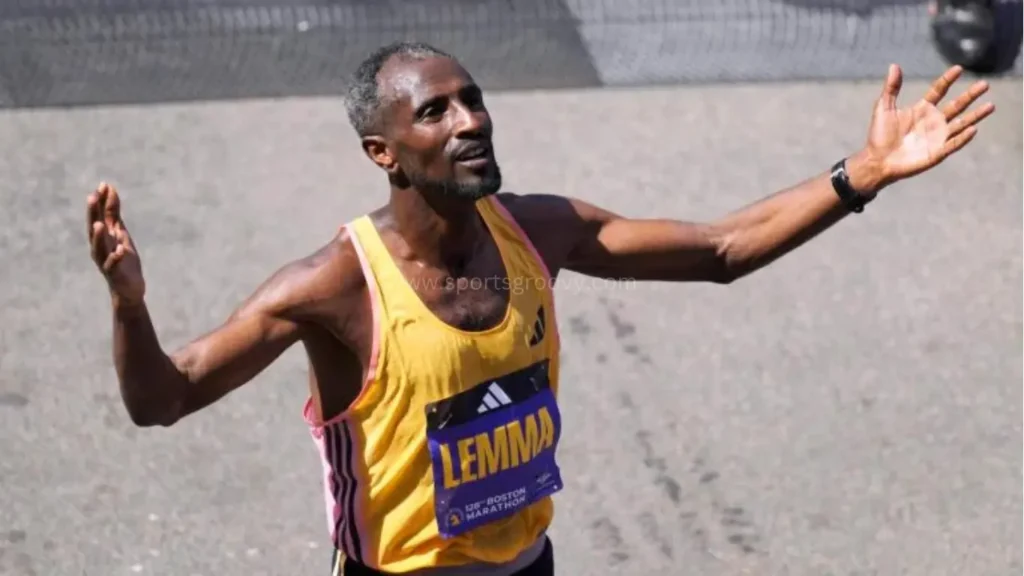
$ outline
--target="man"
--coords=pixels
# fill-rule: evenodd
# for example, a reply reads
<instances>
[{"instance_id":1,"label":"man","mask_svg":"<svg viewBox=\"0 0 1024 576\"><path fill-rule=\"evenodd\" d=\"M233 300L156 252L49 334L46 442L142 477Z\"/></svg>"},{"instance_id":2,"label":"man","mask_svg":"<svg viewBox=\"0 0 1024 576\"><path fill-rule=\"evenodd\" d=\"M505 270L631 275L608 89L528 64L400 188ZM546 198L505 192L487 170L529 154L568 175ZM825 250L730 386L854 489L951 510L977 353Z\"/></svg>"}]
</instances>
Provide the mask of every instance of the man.
<instances>
[{"instance_id":1,"label":"man","mask_svg":"<svg viewBox=\"0 0 1024 576\"><path fill-rule=\"evenodd\" d=\"M896 108L902 72L892 65L876 104L865 147L817 176L709 224L624 218L580 200L552 195L498 194L502 179L492 144L492 125L479 88L455 59L427 45L402 43L382 48L358 68L349 97L349 114L367 156L388 175L390 198L385 206L344 226L330 243L276 271L223 325L168 356L162 349L148 315L139 255L123 222L118 192L104 184L88 198L88 226L93 258L108 281L113 306L115 364L127 412L138 426L171 425L249 382L288 348L301 341L310 360L309 399L303 412L322 457L329 530L336 549L331 561L334 574L554 574L553 548L545 533L552 519L551 496L563 487L554 454L562 431L557 402L559 342L552 285L562 269L603 278L729 283L764 266L869 203L886 186L929 169L965 146L976 135L976 124L993 112L991 103L964 113L988 87L980 82L940 108L939 103L961 72L950 68L911 108Z\"/></svg>"}]
</instances>

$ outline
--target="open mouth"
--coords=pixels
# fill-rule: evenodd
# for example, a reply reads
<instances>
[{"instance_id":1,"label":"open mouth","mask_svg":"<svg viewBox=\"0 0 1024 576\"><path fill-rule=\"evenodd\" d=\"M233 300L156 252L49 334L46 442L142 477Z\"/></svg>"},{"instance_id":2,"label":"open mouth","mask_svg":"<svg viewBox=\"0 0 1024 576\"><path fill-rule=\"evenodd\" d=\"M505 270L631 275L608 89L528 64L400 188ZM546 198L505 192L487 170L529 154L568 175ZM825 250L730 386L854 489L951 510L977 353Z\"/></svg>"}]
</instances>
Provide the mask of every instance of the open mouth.
<instances>
[{"instance_id":1,"label":"open mouth","mask_svg":"<svg viewBox=\"0 0 1024 576\"><path fill-rule=\"evenodd\" d=\"M456 154L455 159L457 162L464 163L471 163L475 164L488 160L490 153L490 145L480 144L468 147Z\"/></svg>"}]
</instances>

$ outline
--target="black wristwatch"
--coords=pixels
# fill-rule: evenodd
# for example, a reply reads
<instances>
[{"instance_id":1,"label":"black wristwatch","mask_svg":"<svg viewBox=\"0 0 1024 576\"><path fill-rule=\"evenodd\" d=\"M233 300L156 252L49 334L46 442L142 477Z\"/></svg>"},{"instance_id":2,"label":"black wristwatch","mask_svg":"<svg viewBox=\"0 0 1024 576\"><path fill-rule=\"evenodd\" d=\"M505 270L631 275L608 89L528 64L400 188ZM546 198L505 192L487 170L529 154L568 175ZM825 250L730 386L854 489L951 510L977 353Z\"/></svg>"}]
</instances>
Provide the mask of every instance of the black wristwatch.
<instances>
[{"instance_id":1,"label":"black wristwatch","mask_svg":"<svg viewBox=\"0 0 1024 576\"><path fill-rule=\"evenodd\" d=\"M866 199L853 188L849 181L849 177L846 168L846 159L844 158L838 162L832 167L831 174L831 182L834 189L844 205L852 212L857 213L862 212L866 203Z\"/></svg>"}]
</instances>

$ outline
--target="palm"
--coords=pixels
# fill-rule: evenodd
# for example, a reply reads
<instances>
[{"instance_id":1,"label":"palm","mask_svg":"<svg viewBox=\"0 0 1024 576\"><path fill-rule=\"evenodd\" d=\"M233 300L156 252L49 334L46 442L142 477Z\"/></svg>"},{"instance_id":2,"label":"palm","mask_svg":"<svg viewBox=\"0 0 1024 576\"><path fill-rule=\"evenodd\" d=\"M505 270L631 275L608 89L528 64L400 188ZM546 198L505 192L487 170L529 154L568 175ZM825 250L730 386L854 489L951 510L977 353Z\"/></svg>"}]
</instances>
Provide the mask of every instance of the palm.
<instances>
[{"instance_id":1,"label":"palm","mask_svg":"<svg viewBox=\"0 0 1024 576\"><path fill-rule=\"evenodd\" d=\"M872 139L885 145L890 150L888 158L890 168L903 173L915 173L937 163L941 160L943 149L949 137L949 128L944 115L933 105L922 101L909 108L886 114L877 127L877 137Z\"/></svg>"},{"instance_id":2,"label":"palm","mask_svg":"<svg viewBox=\"0 0 1024 576\"><path fill-rule=\"evenodd\" d=\"M935 166L967 144L976 134L976 124L995 110L990 103L967 114L961 115L970 105L987 90L987 83L977 82L957 98L949 102L940 109L938 103L963 71L958 67L951 68L936 81L924 98L906 108L896 108L896 101L902 82L902 76L898 67L892 66L882 94L877 103L868 136L868 148L874 158L879 159L887 181L893 181L912 176Z\"/></svg>"}]
</instances>

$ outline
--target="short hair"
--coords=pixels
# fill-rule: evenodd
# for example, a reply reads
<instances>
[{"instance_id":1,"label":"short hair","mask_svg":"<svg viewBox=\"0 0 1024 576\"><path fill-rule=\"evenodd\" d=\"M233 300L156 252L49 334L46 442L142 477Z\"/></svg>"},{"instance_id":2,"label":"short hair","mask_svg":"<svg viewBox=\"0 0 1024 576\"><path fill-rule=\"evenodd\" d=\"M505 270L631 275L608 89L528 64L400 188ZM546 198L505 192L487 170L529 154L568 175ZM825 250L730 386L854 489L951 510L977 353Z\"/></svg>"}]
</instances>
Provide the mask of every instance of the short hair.
<instances>
[{"instance_id":1,"label":"short hair","mask_svg":"<svg viewBox=\"0 0 1024 576\"><path fill-rule=\"evenodd\" d=\"M449 54L428 44L420 42L399 41L383 46L372 53L362 61L353 74L346 92L346 107L349 120L358 135L362 137L378 129L379 113L384 102L380 93L379 75L384 66L394 57L405 59L423 59L433 57L454 58Z\"/></svg>"}]
</instances>

